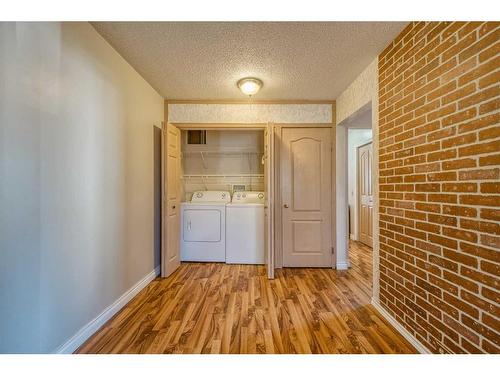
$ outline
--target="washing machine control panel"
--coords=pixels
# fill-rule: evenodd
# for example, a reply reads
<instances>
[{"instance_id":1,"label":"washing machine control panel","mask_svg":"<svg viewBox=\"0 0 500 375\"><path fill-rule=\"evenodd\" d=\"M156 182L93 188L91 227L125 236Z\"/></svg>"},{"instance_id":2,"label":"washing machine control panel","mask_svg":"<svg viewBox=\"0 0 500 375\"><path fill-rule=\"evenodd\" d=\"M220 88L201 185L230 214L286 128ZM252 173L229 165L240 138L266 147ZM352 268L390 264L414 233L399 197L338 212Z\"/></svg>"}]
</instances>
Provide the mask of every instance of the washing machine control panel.
<instances>
[{"instance_id":1,"label":"washing machine control panel","mask_svg":"<svg viewBox=\"0 0 500 375\"><path fill-rule=\"evenodd\" d=\"M235 203L264 203L265 197L264 193L262 192L234 192L232 202Z\"/></svg>"}]
</instances>

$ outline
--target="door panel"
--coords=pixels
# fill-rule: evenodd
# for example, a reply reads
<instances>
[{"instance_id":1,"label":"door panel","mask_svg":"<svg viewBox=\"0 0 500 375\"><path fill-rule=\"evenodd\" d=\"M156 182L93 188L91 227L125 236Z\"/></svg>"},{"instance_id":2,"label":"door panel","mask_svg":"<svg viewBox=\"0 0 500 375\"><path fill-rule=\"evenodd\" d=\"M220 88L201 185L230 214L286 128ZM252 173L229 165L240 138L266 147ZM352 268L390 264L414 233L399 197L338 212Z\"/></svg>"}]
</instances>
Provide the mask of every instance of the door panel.
<instances>
[{"instance_id":1,"label":"door panel","mask_svg":"<svg viewBox=\"0 0 500 375\"><path fill-rule=\"evenodd\" d=\"M321 173L318 173L318 169L321 169L321 165L316 165L317 162L321 163L321 140L306 138L291 141L291 152L293 192L292 196L293 202L293 208L297 211L321 210L321 189L317 188L310 189L312 187L317 187L321 185ZM314 165L314 168L309 167Z\"/></svg>"},{"instance_id":2,"label":"door panel","mask_svg":"<svg viewBox=\"0 0 500 375\"><path fill-rule=\"evenodd\" d=\"M275 194L274 164L275 162L274 150L275 142L275 129L273 124L268 124L268 125L264 132L264 162L265 184L265 236L265 247L267 272L269 280L274 278L274 259L275 255L274 250L274 226L275 218L274 214Z\"/></svg>"},{"instance_id":3,"label":"door panel","mask_svg":"<svg viewBox=\"0 0 500 375\"><path fill-rule=\"evenodd\" d=\"M283 128L280 154L282 221L283 267L331 267L332 263L331 188L331 130L327 128Z\"/></svg>"},{"instance_id":4,"label":"door panel","mask_svg":"<svg viewBox=\"0 0 500 375\"><path fill-rule=\"evenodd\" d=\"M180 263L180 162L180 130L171 124L166 124L163 130L163 145L162 149L164 153L164 166L163 173L164 179L163 184L164 188L163 195L163 211L164 219L162 249L162 277L167 277L176 270Z\"/></svg>"},{"instance_id":5,"label":"door panel","mask_svg":"<svg viewBox=\"0 0 500 375\"><path fill-rule=\"evenodd\" d=\"M359 218L359 241L371 247L373 244L373 202L372 179L372 163L373 159L372 150L372 143L371 143L358 147L358 194L359 208L358 212Z\"/></svg>"}]
</instances>

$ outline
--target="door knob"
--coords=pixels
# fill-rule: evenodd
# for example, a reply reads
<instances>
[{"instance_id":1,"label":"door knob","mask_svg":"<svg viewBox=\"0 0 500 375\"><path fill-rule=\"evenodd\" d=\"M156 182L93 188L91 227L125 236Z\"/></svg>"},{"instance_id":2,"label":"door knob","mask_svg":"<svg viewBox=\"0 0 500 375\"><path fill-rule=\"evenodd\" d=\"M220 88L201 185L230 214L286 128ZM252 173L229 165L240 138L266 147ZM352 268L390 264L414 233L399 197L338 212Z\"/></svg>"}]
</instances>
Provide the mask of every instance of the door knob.
<instances>
[{"instance_id":1,"label":"door knob","mask_svg":"<svg viewBox=\"0 0 500 375\"><path fill-rule=\"evenodd\" d=\"M174 205L173 204L172 209L175 209L177 207Z\"/></svg>"},{"instance_id":2,"label":"door knob","mask_svg":"<svg viewBox=\"0 0 500 375\"><path fill-rule=\"evenodd\" d=\"M289 208L288 204L284 204L284 208Z\"/></svg>"}]
</instances>

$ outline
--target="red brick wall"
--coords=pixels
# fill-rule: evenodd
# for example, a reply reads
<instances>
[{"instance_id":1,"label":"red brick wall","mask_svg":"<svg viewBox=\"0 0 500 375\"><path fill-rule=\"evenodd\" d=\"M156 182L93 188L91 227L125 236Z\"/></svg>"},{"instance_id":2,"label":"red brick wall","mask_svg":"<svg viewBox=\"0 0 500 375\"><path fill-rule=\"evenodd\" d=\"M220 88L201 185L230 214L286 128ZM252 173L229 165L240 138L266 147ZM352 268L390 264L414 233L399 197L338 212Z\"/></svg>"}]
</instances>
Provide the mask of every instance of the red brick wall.
<instances>
[{"instance_id":1,"label":"red brick wall","mask_svg":"<svg viewBox=\"0 0 500 375\"><path fill-rule=\"evenodd\" d=\"M432 352L500 352L500 167L500 129L499 120L500 92L500 23L416 22L408 26L379 56L379 89L380 287L380 304Z\"/></svg>"}]
</instances>

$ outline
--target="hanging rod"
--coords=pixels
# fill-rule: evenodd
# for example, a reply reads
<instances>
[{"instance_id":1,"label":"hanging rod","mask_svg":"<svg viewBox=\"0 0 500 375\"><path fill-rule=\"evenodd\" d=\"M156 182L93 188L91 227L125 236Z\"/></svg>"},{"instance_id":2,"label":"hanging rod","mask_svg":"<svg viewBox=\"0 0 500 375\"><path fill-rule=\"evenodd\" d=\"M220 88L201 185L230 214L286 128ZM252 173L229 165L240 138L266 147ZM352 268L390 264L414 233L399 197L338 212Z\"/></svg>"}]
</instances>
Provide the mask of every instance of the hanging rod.
<instances>
[{"instance_id":1,"label":"hanging rod","mask_svg":"<svg viewBox=\"0 0 500 375\"><path fill-rule=\"evenodd\" d=\"M183 175L182 178L218 178L236 177L247 178L264 178L264 174L193 174L189 175Z\"/></svg>"}]
</instances>

